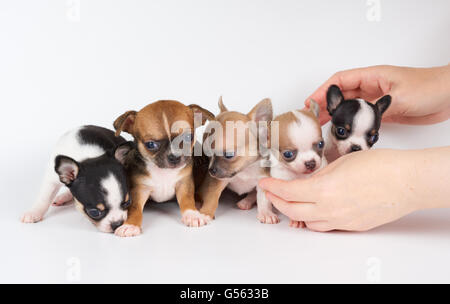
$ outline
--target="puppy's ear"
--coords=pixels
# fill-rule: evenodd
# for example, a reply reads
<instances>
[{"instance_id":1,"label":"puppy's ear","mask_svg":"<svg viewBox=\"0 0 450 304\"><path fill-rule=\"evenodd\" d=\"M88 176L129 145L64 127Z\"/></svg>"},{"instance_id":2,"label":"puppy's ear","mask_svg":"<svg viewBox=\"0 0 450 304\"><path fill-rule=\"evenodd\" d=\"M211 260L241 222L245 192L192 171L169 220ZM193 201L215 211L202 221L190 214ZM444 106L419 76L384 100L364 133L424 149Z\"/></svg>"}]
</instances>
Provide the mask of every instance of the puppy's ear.
<instances>
[{"instance_id":1,"label":"puppy's ear","mask_svg":"<svg viewBox=\"0 0 450 304\"><path fill-rule=\"evenodd\" d=\"M391 103L391 96L389 95L385 95L376 102L376 104L375 104L379 111L381 115L387 110Z\"/></svg>"},{"instance_id":2,"label":"puppy's ear","mask_svg":"<svg viewBox=\"0 0 450 304\"><path fill-rule=\"evenodd\" d=\"M69 157L62 155L58 155L55 159L55 170L56 172L59 176L60 181L67 186L70 186L75 179L77 178L79 171L79 165L76 161Z\"/></svg>"},{"instance_id":3,"label":"puppy's ear","mask_svg":"<svg viewBox=\"0 0 450 304\"><path fill-rule=\"evenodd\" d=\"M114 127L116 131L114 135L119 136L122 131L132 134L132 132L137 112L135 111L127 111L116 119L113 124Z\"/></svg>"},{"instance_id":4,"label":"puppy's ear","mask_svg":"<svg viewBox=\"0 0 450 304\"><path fill-rule=\"evenodd\" d=\"M265 98L256 105L248 114L251 120L256 122L263 121L272 121L273 117L273 112L271 100L269 98Z\"/></svg>"},{"instance_id":5,"label":"puppy's ear","mask_svg":"<svg viewBox=\"0 0 450 304\"><path fill-rule=\"evenodd\" d=\"M292 110L291 112L294 116L296 120L296 121L300 126L302 122L302 118L300 112L297 110Z\"/></svg>"},{"instance_id":6,"label":"puppy's ear","mask_svg":"<svg viewBox=\"0 0 450 304\"><path fill-rule=\"evenodd\" d=\"M331 116L338 106L344 99L343 95L340 89L337 85L331 85L328 89L326 97L327 101L327 110Z\"/></svg>"},{"instance_id":7,"label":"puppy's ear","mask_svg":"<svg viewBox=\"0 0 450 304\"><path fill-rule=\"evenodd\" d=\"M192 111L194 115L199 114L201 114L202 124L203 125L205 124L207 120L211 121L212 120L215 118L214 114L213 114L209 111L195 104L192 104L188 106Z\"/></svg>"},{"instance_id":8,"label":"puppy's ear","mask_svg":"<svg viewBox=\"0 0 450 304\"><path fill-rule=\"evenodd\" d=\"M228 111L228 110L225 106L223 102L222 96L219 97L218 106L220 110L220 114L221 113Z\"/></svg>"},{"instance_id":9,"label":"puppy's ear","mask_svg":"<svg viewBox=\"0 0 450 304\"><path fill-rule=\"evenodd\" d=\"M134 148L134 143L130 141L129 141L122 144L121 144L115 149L114 156L123 166L124 166L126 157L130 151Z\"/></svg>"},{"instance_id":10,"label":"puppy's ear","mask_svg":"<svg viewBox=\"0 0 450 304\"><path fill-rule=\"evenodd\" d=\"M310 99L310 103L309 108L312 113L318 118L320 113L320 108L317 102L312 99Z\"/></svg>"}]
</instances>

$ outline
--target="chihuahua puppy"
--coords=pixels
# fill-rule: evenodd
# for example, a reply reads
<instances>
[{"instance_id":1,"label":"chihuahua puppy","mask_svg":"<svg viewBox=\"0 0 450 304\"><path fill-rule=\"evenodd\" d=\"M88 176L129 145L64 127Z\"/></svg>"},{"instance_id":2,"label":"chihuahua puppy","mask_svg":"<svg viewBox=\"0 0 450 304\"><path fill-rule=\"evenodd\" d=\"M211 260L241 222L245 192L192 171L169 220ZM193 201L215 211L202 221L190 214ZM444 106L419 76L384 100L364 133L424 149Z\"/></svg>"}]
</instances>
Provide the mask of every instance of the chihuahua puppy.
<instances>
[{"instance_id":1,"label":"chihuahua puppy","mask_svg":"<svg viewBox=\"0 0 450 304\"><path fill-rule=\"evenodd\" d=\"M116 137L113 131L97 126L83 126L67 133L60 138L48 167L40 195L32 208L22 216L21 221L25 223L34 223L40 221L52 203L57 206L74 201L78 210L84 214L101 232L112 232L127 219L127 210L131 203L129 195L125 171L122 165L125 156L133 145L121 137ZM57 196L58 192L64 185L70 190Z\"/></svg>"},{"instance_id":2,"label":"chihuahua puppy","mask_svg":"<svg viewBox=\"0 0 450 304\"><path fill-rule=\"evenodd\" d=\"M176 197L182 214L182 221L186 226L197 227L207 224L208 218L196 210L194 195L195 189L193 170L193 149L195 141L195 128L205 123L207 119L211 119L215 116L210 112L196 105L186 106L178 101L168 100L162 100L148 105L138 112L134 111L129 111L120 116L114 123L117 137L123 131L134 136L136 148L128 154L125 163L130 183L133 204L130 208L128 218L124 225L115 231L116 235L126 237L139 235L141 231L143 208L149 198L156 202L165 202ZM200 118L198 125L194 125L194 114Z\"/></svg>"},{"instance_id":3,"label":"chihuahua puppy","mask_svg":"<svg viewBox=\"0 0 450 304\"><path fill-rule=\"evenodd\" d=\"M309 177L314 172L326 166L327 162L324 156L324 149L325 145L320 124L318 119L319 113L319 107L317 103L311 100L310 106L309 110L294 110L275 117L271 124L272 131L276 126L279 136L278 141L278 145L275 145L274 134L272 133L271 141L270 160L271 165L270 170L271 177L284 180L290 180ZM290 220L290 227L305 227L303 222Z\"/></svg>"},{"instance_id":4,"label":"chihuahua puppy","mask_svg":"<svg viewBox=\"0 0 450 304\"><path fill-rule=\"evenodd\" d=\"M373 104L361 99L353 99L345 100L343 95L339 87L335 85L331 85L327 92L327 109L332 118L331 122L328 126L326 142L325 155L328 161L331 162L343 155L357 151L370 149L379 139L379 130L383 113L387 110L391 103L391 95L382 96L375 104Z\"/></svg>"},{"instance_id":5,"label":"chihuahua puppy","mask_svg":"<svg viewBox=\"0 0 450 304\"><path fill-rule=\"evenodd\" d=\"M272 211L272 205L267 199L263 191L257 185L259 179L269 176L268 168L262 166L262 155L264 144L268 140L267 125L272 119L272 105L270 99L265 99L260 102L247 114L243 114L227 110L220 97L219 103L220 113L205 129L205 133L209 135L204 141L204 148L206 155L210 156L209 173L205 178L199 190L199 196L203 203L200 212L213 219L215 214L222 191L227 188L240 195L247 195L236 204L241 209L250 209L256 202L258 210L257 217L261 223L275 224L279 222L278 216ZM209 134L213 128L214 132Z\"/></svg>"}]
</instances>

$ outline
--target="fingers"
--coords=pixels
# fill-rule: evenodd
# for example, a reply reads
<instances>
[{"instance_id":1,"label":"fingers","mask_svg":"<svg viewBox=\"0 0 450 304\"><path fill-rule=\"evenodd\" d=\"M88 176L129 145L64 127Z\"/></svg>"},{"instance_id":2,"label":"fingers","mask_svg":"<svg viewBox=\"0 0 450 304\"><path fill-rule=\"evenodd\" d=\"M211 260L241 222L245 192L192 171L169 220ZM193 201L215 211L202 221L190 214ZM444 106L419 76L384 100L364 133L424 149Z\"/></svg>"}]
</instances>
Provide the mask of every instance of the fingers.
<instances>
[{"instance_id":1,"label":"fingers","mask_svg":"<svg viewBox=\"0 0 450 304\"><path fill-rule=\"evenodd\" d=\"M410 116L399 116L401 115L383 117L382 122L394 123L406 124L413 125L424 125L433 124L445 121L450 119L450 106L448 109L441 112L423 116L416 117Z\"/></svg>"},{"instance_id":2,"label":"fingers","mask_svg":"<svg viewBox=\"0 0 450 304\"><path fill-rule=\"evenodd\" d=\"M267 199L271 201L276 208L282 213L289 217L290 219L298 221L316 221L320 219L318 216L317 211L315 204L311 203L304 203L288 202L284 200L269 192L266 192Z\"/></svg>"},{"instance_id":3,"label":"fingers","mask_svg":"<svg viewBox=\"0 0 450 304\"><path fill-rule=\"evenodd\" d=\"M369 101L373 101L388 93L390 86L386 80L382 76L383 67L377 66L372 67L352 69L338 72L333 75L324 83L305 101L305 105L309 107L309 99L315 100L319 105L321 110L320 123L324 124L331 119L326 110L326 94L330 85L334 84L339 86L346 100L347 99L362 98Z\"/></svg>"},{"instance_id":4,"label":"fingers","mask_svg":"<svg viewBox=\"0 0 450 304\"><path fill-rule=\"evenodd\" d=\"M319 232L325 232L329 231L334 230L328 222L324 221L309 221L305 222L305 224L308 229Z\"/></svg>"},{"instance_id":5,"label":"fingers","mask_svg":"<svg viewBox=\"0 0 450 304\"><path fill-rule=\"evenodd\" d=\"M270 192L286 201L301 202L316 202L320 195L320 186L318 181L313 176L307 179L300 179L291 181L287 181L273 178L264 178L259 181L259 186L265 191Z\"/></svg>"}]
</instances>

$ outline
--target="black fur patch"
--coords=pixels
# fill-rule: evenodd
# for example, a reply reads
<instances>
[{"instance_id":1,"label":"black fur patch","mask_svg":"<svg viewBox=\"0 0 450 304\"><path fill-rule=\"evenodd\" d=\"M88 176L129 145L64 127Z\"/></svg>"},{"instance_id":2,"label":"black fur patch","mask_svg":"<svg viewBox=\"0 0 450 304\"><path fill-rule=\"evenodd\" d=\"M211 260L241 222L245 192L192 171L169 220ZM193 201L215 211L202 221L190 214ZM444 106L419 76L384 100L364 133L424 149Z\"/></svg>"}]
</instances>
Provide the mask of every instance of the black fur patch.
<instances>
[{"instance_id":1,"label":"black fur patch","mask_svg":"<svg viewBox=\"0 0 450 304\"><path fill-rule=\"evenodd\" d=\"M109 153L112 153L117 146L127 141L121 136L116 137L114 131L98 126L89 125L83 127L79 132L79 143L82 144L96 145L100 147Z\"/></svg>"},{"instance_id":2,"label":"black fur patch","mask_svg":"<svg viewBox=\"0 0 450 304\"><path fill-rule=\"evenodd\" d=\"M358 100L353 99L351 100L343 100L335 110L333 114L332 119L333 129L332 127L333 135L339 140L345 140L351 133L353 125L353 121L356 114L360 109L361 107ZM341 127L347 130L347 135L344 137L339 137L336 133L336 128Z\"/></svg>"}]
</instances>

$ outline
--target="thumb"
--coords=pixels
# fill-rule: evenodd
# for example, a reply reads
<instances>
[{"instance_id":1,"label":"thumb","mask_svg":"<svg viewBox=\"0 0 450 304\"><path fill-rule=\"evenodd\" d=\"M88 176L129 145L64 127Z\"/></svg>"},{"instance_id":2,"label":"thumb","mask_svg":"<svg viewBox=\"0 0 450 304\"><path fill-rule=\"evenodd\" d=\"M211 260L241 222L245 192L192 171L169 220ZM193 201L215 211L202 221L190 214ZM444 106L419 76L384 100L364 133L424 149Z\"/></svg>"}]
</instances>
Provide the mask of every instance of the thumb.
<instances>
[{"instance_id":1,"label":"thumb","mask_svg":"<svg viewBox=\"0 0 450 304\"><path fill-rule=\"evenodd\" d=\"M266 191L270 192L279 197L287 201L298 202L316 202L320 195L320 193L316 179L312 175L312 177L304 179L300 179L289 181L282 180L273 178L265 178L260 180L259 183L260 188Z\"/></svg>"}]
</instances>

